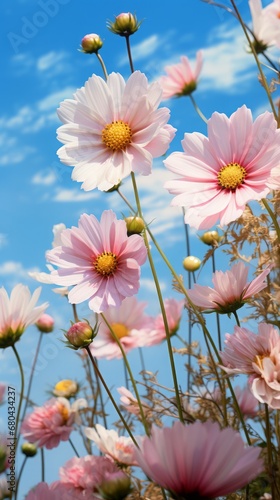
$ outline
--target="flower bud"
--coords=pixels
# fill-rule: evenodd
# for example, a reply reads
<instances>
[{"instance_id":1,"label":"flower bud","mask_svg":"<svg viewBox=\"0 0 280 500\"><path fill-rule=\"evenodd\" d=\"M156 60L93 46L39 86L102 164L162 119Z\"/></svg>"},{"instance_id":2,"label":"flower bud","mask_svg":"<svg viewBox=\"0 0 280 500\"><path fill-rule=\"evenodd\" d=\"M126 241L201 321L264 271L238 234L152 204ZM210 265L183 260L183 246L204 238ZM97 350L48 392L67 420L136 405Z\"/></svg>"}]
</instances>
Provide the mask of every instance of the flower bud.
<instances>
[{"instance_id":1,"label":"flower bud","mask_svg":"<svg viewBox=\"0 0 280 500\"><path fill-rule=\"evenodd\" d=\"M44 314L37 320L36 325L40 332L45 333L49 333L53 331L54 324L54 320L51 316L47 314Z\"/></svg>"},{"instance_id":2,"label":"flower bud","mask_svg":"<svg viewBox=\"0 0 280 500\"><path fill-rule=\"evenodd\" d=\"M55 386L53 390L53 395L58 397L62 397L69 398L75 396L79 390L79 386L75 381L67 379L66 379L59 381Z\"/></svg>"},{"instance_id":3,"label":"flower bud","mask_svg":"<svg viewBox=\"0 0 280 500\"><path fill-rule=\"evenodd\" d=\"M183 265L184 269L190 272L193 272L199 269L201 263L200 259L194 256L187 256L183 261Z\"/></svg>"},{"instance_id":4,"label":"flower bud","mask_svg":"<svg viewBox=\"0 0 280 500\"><path fill-rule=\"evenodd\" d=\"M103 46L103 43L99 35L92 33L93 34L88 34L84 36L81 42L82 52L90 54L95 53L97 53L99 49Z\"/></svg>"},{"instance_id":5,"label":"flower bud","mask_svg":"<svg viewBox=\"0 0 280 500\"><path fill-rule=\"evenodd\" d=\"M65 335L65 336L68 341L68 346L75 349L83 348L87 346L92 343L94 337L96 336L98 327L96 327L93 329L88 322L78 322L73 324Z\"/></svg>"},{"instance_id":6,"label":"flower bud","mask_svg":"<svg viewBox=\"0 0 280 500\"><path fill-rule=\"evenodd\" d=\"M220 236L219 235L217 231L213 230L214 231L209 231L205 232L201 237L200 235L200 240L207 245L212 246L216 246L220 241L222 237Z\"/></svg>"},{"instance_id":7,"label":"flower bud","mask_svg":"<svg viewBox=\"0 0 280 500\"><path fill-rule=\"evenodd\" d=\"M124 219L126 223L127 227L127 232L128 236L130 236L134 234L141 234L145 227L145 224L142 218L134 216L129 216L131 217L127 217Z\"/></svg>"},{"instance_id":8,"label":"flower bud","mask_svg":"<svg viewBox=\"0 0 280 500\"><path fill-rule=\"evenodd\" d=\"M27 442L24 442L21 447L21 450L23 454L27 457L32 457L36 455L37 453L37 448L35 444Z\"/></svg>"},{"instance_id":9,"label":"flower bud","mask_svg":"<svg viewBox=\"0 0 280 500\"><path fill-rule=\"evenodd\" d=\"M115 34L117 34L121 36L129 36L136 32L139 28L142 22L138 22L136 16L128 12L129 13L122 13L115 17L115 21L113 22L109 21L107 24L108 29Z\"/></svg>"},{"instance_id":10,"label":"flower bud","mask_svg":"<svg viewBox=\"0 0 280 500\"><path fill-rule=\"evenodd\" d=\"M101 496L104 500L121 500L125 499L131 490L131 484L130 477L120 470L116 472L110 473L105 473L105 478L99 487L99 492Z\"/></svg>"}]
</instances>

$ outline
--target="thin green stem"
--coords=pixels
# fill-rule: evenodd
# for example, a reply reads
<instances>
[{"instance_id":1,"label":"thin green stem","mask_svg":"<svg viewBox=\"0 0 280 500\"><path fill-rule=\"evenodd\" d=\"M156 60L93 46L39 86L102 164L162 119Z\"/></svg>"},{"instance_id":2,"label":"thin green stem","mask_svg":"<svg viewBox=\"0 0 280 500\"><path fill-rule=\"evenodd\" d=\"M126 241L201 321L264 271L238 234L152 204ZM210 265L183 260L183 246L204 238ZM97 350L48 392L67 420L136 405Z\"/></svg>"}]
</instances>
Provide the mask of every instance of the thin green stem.
<instances>
[{"instance_id":1,"label":"thin green stem","mask_svg":"<svg viewBox=\"0 0 280 500\"><path fill-rule=\"evenodd\" d=\"M235 3L235 0L230 0L237 17L240 23L251 50L255 59L257 66L261 76L262 83L266 92L272 111L274 116L277 122L278 117L277 116L277 115L271 94L269 87L267 83L266 78L264 74L257 54L254 45L249 37L247 29L245 25L237 7Z\"/></svg>"},{"instance_id":2,"label":"thin green stem","mask_svg":"<svg viewBox=\"0 0 280 500\"><path fill-rule=\"evenodd\" d=\"M273 469L274 471L273 462L273 457L272 448L271 435L270 422L268 405L265 402L265 412L266 432L267 452L267 456L269 469L271 474L273 475ZM276 500L275 491L275 484L274 477L272 477L271 486L271 488L272 500Z\"/></svg>"},{"instance_id":3,"label":"thin green stem","mask_svg":"<svg viewBox=\"0 0 280 500\"><path fill-rule=\"evenodd\" d=\"M29 400L31 389L34 374L35 368L37 361L43 336L43 332L40 332L39 338L37 346L32 365L29 380L27 391L25 399L25 403L21 419L23 421L25 416Z\"/></svg>"},{"instance_id":4,"label":"thin green stem","mask_svg":"<svg viewBox=\"0 0 280 500\"><path fill-rule=\"evenodd\" d=\"M108 77L108 73L104 62L102 58L98 52L97 51L96 55L100 63L104 74L104 75L106 81Z\"/></svg>"},{"instance_id":5,"label":"thin green stem","mask_svg":"<svg viewBox=\"0 0 280 500\"><path fill-rule=\"evenodd\" d=\"M159 282L155 268L150 250L150 246L145 229L143 235L148 254L148 258L155 285L157 292L159 302L161 311L166 334L166 338L168 349L170 363L177 403L179 416L180 419L183 423L184 421L181 405L181 402L178 384L175 364L174 360L169 328L166 314L163 299ZM140 217L143 218L139 196L136 182L135 177L133 172L131 172L131 175L135 198L138 211Z\"/></svg>"},{"instance_id":6,"label":"thin green stem","mask_svg":"<svg viewBox=\"0 0 280 500\"><path fill-rule=\"evenodd\" d=\"M14 499L17 500L17 497L18 489L21 477L26 463L28 457L26 456L25 456L19 472L18 477L17 479L14 493L15 493Z\"/></svg>"},{"instance_id":7,"label":"thin green stem","mask_svg":"<svg viewBox=\"0 0 280 500\"><path fill-rule=\"evenodd\" d=\"M134 72L134 68L131 52L131 50L129 36L130 35L125 36L126 42L127 51L129 60L129 61L131 72L132 73Z\"/></svg>"},{"instance_id":8,"label":"thin green stem","mask_svg":"<svg viewBox=\"0 0 280 500\"><path fill-rule=\"evenodd\" d=\"M279 243L280 243L280 228L278 222L277 217L272 210L269 205L266 199L262 199L262 202L264 205L272 220L274 227L275 231L276 231Z\"/></svg>"},{"instance_id":9,"label":"thin green stem","mask_svg":"<svg viewBox=\"0 0 280 500\"><path fill-rule=\"evenodd\" d=\"M44 448L42 448L44 447L40 448L41 461L41 479L43 483L45 480L45 461L44 452Z\"/></svg>"},{"instance_id":10,"label":"thin green stem","mask_svg":"<svg viewBox=\"0 0 280 500\"><path fill-rule=\"evenodd\" d=\"M71 446L76 456L79 458L80 456L73 442L70 437L68 439Z\"/></svg>"},{"instance_id":11,"label":"thin green stem","mask_svg":"<svg viewBox=\"0 0 280 500\"><path fill-rule=\"evenodd\" d=\"M195 110L201 119L202 119L207 125L208 121L207 119L198 106L192 94L189 95L189 96L192 103L195 109Z\"/></svg>"},{"instance_id":12,"label":"thin green stem","mask_svg":"<svg viewBox=\"0 0 280 500\"><path fill-rule=\"evenodd\" d=\"M15 430L15 434L14 434L16 442L15 443L15 449L17 446L18 441L18 437L17 435L20 417L21 409L22 404L24 395L24 374L22 364L19 355L15 346L14 344L12 347L18 363L20 374L21 385L19 403L17 412Z\"/></svg>"},{"instance_id":13,"label":"thin green stem","mask_svg":"<svg viewBox=\"0 0 280 500\"><path fill-rule=\"evenodd\" d=\"M237 326L240 327L240 323L239 318L237 312L238 311L233 311L233 314L235 318Z\"/></svg>"},{"instance_id":14,"label":"thin green stem","mask_svg":"<svg viewBox=\"0 0 280 500\"><path fill-rule=\"evenodd\" d=\"M105 389L115 409L121 420L129 435L133 441L138 448L138 444L131 431L123 416L118 407L112 395L110 390L105 381L94 359L90 350L89 346L85 347L85 349L87 352L95 370L99 377L101 382Z\"/></svg>"},{"instance_id":15,"label":"thin green stem","mask_svg":"<svg viewBox=\"0 0 280 500\"><path fill-rule=\"evenodd\" d=\"M72 304L72 308L73 312L74 320L76 323L79 322L79 318L77 312L76 304Z\"/></svg>"},{"instance_id":16,"label":"thin green stem","mask_svg":"<svg viewBox=\"0 0 280 500\"><path fill-rule=\"evenodd\" d=\"M143 409L142 403L140 398L136 383L132 372L125 352L123 348L122 344L115 333L110 324L107 320L103 313L101 313L101 316L109 329L113 338L118 345L121 351L124 363L130 378L137 400L141 416L142 421L146 434L149 435L149 431L145 416Z\"/></svg>"}]
</instances>

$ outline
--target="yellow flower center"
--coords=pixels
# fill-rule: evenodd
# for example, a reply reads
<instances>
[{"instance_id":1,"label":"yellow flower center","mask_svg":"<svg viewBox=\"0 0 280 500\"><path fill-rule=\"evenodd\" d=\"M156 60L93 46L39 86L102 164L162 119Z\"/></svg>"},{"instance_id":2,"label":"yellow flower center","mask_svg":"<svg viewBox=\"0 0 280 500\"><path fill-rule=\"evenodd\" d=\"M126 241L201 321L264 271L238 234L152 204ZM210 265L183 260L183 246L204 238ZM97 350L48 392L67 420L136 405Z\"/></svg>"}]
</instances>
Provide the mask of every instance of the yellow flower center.
<instances>
[{"instance_id":1,"label":"yellow flower center","mask_svg":"<svg viewBox=\"0 0 280 500\"><path fill-rule=\"evenodd\" d=\"M266 355L264 354L262 355L256 355L254 359L255 364L262 370L263 368L263 359L269 356Z\"/></svg>"},{"instance_id":2,"label":"yellow flower center","mask_svg":"<svg viewBox=\"0 0 280 500\"><path fill-rule=\"evenodd\" d=\"M70 391L72 392L76 390L77 386L76 382L73 381L68 379L66 379L58 382L54 387L55 391L60 392L67 393Z\"/></svg>"},{"instance_id":3,"label":"yellow flower center","mask_svg":"<svg viewBox=\"0 0 280 500\"><path fill-rule=\"evenodd\" d=\"M237 163L230 163L227 165L223 166L220 170L218 174L218 182L220 186L224 189L228 189L234 191L243 183L247 173L244 167Z\"/></svg>"},{"instance_id":4,"label":"yellow flower center","mask_svg":"<svg viewBox=\"0 0 280 500\"><path fill-rule=\"evenodd\" d=\"M94 265L96 271L100 274L104 276L108 276L114 273L117 267L118 263L116 255L110 252L105 252L100 255L97 258Z\"/></svg>"},{"instance_id":5,"label":"yellow flower center","mask_svg":"<svg viewBox=\"0 0 280 500\"><path fill-rule=\"evenodd\" d=\"M60 405L59 406L59 413L60 413L64 424L66 424L69 418L69 411L67 407L62 404Z\"/></svg>"},{"instance_id":6,"label":"yellow flower center","mask_svg":"<svg viewBox=\"0 0 280 500\"><path fill-rule=\"evenodd\" d=\"M112 329L115 335L118 339L120 339L124 337L129 335L129 331L127 327L122 323L113 323L111 326Z\"/></svg>"},{"instance_id":7,"label":"yellow flower center","mask_svg":"<svg viewBox=\"0 0 280 500\"><path fill-rule=\"evenodd\" d=\"M119 120L106 125L102 132L102 141L107 147L113 151L124 150L131 142L132 136L132 132L130 126L122 121Z\"/></svg>"}]
</instances>

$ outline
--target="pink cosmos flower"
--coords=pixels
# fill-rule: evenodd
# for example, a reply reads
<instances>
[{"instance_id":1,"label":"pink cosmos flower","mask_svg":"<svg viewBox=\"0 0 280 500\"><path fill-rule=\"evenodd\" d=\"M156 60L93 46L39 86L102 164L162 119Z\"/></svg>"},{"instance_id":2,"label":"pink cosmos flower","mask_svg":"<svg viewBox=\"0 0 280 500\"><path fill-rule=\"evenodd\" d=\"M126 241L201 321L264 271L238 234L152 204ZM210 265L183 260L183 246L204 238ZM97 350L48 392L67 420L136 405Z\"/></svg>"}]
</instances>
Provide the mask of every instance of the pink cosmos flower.
<instances>
[{"instance_id":1,"label":"pink cosmos flower","mask_svg":"<svg viewBox=\"0 0 280 500\"><path fill-rule=\"evenodd\" d=\"M151 173L152 159L164 154L174 136L175 129L167 123L170 113L167 108L157 109L161 100L162 89L158 83L148 84L146 76L139 71L135 71L129 78L126 84L121 74L111 73L106 82L101 77L93 75L81 89L77 90L72 100L67 99L61 105L58 111L59 117L64 124L58 130L58 139L66 145L59 149L58 154L61 161L67 165L74 166L72 178L79 182L83 182L82 188L87 191L98 187L101 191L107 190L118 184L133 171L146 176Z\"/></svg>"},{"instance_id":2,"label":"pink cosmos flower","mask_svg":"<svg viewBox=\"0 0 280 500\"><path fill-rule=\"evenodd\" d=\"M164 304L169 330L170 335L174 335L179 328L181 318L183 310L185 304L185 300L178 300L171 298L164 300ZM144 346L149 346L157 344L161 342L166 339L166 333L162 314L160 314L155 318L152 330L147 334Z\"/></svg>"},{"instance_id":3,"label":"pink cosmos flower","mask_svg":"<svg viewBox=\"0 0 280 500\"><path fill-rule=\"evenodd\" d=\"M189 59L185 56L181 56L181 62L177 64L168 66L164 68L168 76L163 76L158 79L159 83L162 87L163 91L162 99L168 99L172 97L179 97L183 96L188 95L194 91L197 86L197 81L201 71L202 65L202 52L198 51L196 55L196 63L195 70L193 71L190 64Z\"/></svg>"},{"instance_id":4,"label":"pink cosmos flower","mask_svg":"<svg viewBox=\"0 0 280 500\"><path fill-rule=\"evenodd\" d=\"M45 303L40 306L35 307L40 295L41 288L36 289L32 296L28 287L18 283L13 289L9 298L6 290L2 287L0 290L0 348L5 348L14 345L15 342L19 340L25 329L36 322L48 306L48 303Z\"/></svg>"},{"instance_id":5,"label":"pink cosmos flower","mask_svg":"<svg viewBox=\"0 0 280 500\"><path fill-rule=\"evenodd\" d=\"M138 235L127 236L126 224L124 220L117 220L115 214L109 210L102 213L100 224L94 215L82 214L78 224L78 228L74 227L67 229L61 233L62 246L58 246L47 252L47 260L60 268L56 271L52 271L51 275L54 283L68 286L75 285L68 294L69 303L77 304L89 299L89 308L98 313L105 311L110 306L118 307L125 298L136 294L139 288L140 267L146 260L147 251L142 237Z\"/></svg>"},{"instance_id":6,"label":"pink cosmos flower","mask_svg":"<svg viewBox=\"0 0 280 500\"><path fill-rule=\"evenodd\" d=\"M38 407L30 414L25 417L21 427L21 433L30 443L37 443L37 447L46 447L47 449L51 449L57 447L61 441L67 441L74 427L75 420L78 415L78 409L82 406L86 406L85 400L81 399L75 401L71 406L68 400L62 397L49 399L42 407Z\"/></svg>"},{"instance_id":7,"label":"pink cosmos flower","mask_svg":"<svg viewBox=\"0 0 280 500\"><path fill-rule=\"evenodd\" d=\"M181 176L178 180L166 181L165 186L169 192L176 195L171 205L186 207L185 222L198 229L209 229L220 220L220 225L225 225L241 216L247 203L251 200L259 200L270 193L266 183L273 167L280 163L280 154L279 141L280 133L272 113L266 112L262 114L253 122L251 111L246 106L242 106L228 118L226 115L215 112L208 122L208 138L199 133L185 134L182 144L184 153L174 152L164 161L166 168Z\"/></svg>"},{"instance_id":8,"label":"pink cosmos flower","mask_svg":"<svg viewBox=\"0 0 280 500\"><path fill-rule=\"evenodd\" d=\"M49 485L44 482L38 483L35 487L31 489L25 498L25 500L71 500L75 498L67 491L64 485L60 485L58 481Z\"/></svg>"},{"instance_id":9,"label":"pink cosmos flower","mask_svg":"<svg viewBox=\"0 0 280 500\"><path fill-rule=\"evenodd\" d=\"M231 428L220 429L217 423L209 422L196 422L187 426L177 421L172 428L152 428L151 438L145 437L140 444L140 449L136 449L136 457L140 466L147 476L162 487L167 489L176 498L202 498L213 499L234 492L248 483L260 473L264 468L262 460L258 458L260 453L259 449L251 447L246 448L240 435Z\"/></svg>"},{"instance_id":10,"label":"pink cosmos flower","mask_svg":"<svg viewBox=\"0 0 280 500\"><path fill-rule=\"evenodd\" d=\"M269 324L261 323L258 327L258 333L257 335L246 329L236 326L232 335L226 333L225 350L221 353L221 357L223 365L222 367L228 374L245 374L249 375L248 383L251 390L256 399L262 403L267 403L271 408L280 409L280 337L278 331Z\"/></svg>"},{"instance_id":11,"label":"pink cosmos flower","mask_svg":"<svg viewBox=\"0 0 280 500\"><path fill-rule=\"evenodd\" d=\"M249 284L247 281L248 269L243 262L235 263L230 270L224 272L220 271L213 273L212 281L215 288L195 284L193 289L188 291L189 298L195 305L204 310L215 311L221 313L231 313L242 307L253 295L264 289L267 285L266 278L273 266L270 266L265 269L254 279Z\"/></svg>"},{"instance_id":12,"label":"pink cosmos flower","mask_svg":"<svg viewBox=\"0 0 280 500\"><path fill-rule=\"evenodd\" d=\"M258 51L266 50L268 46L277 45L279 48L280 44L280 0L275 0L269 4L263 9L261 0L249 0L249 5L252 17L253 27L253 33L256 38L258 42L259 46L255 44L255 47L261 49Z\"/></svg>"},{"instance_id":13,"label":"pink cosmos flower","mask_svg":"<svg viewBox=\"0 0 280 500\"><path fill-rule=\"evenodd\" d=\"M129 297L124 299L120 307L109 307L105 313L105 317L121 344L126 354L134 348L142 346L145 339L151 330L152 318L144 314L144 309L146 305L144 302L138 302L135 297ZM93 357L100 358L106 357L106 359L119 358L123 357L119 346L113 337L109 328L101 316L98 320L100 326L99 327L98 333L90 347Z\"/></svg>"},{"instance_id":14,"label":"pink cosmos flower","mask_svg":"<svg viewBox=\"0 0 280 500\"><path fill-rule=\"evenodd\" d=\"M106 457L99 457L89 455L79 458L75 457L66 462L64 466L60 468L59 472L60 480L60 484L64 486L72 494L74 499L99 500L100 496L93 494L98 492L98 487L102 482L108 473L113 473L119 470L113 461Z\"/></svg>"},{"instance_id":15,"label":"pink cosmos flower","mask_svg":"<svg viewBox=\"0 0 280 500\"><path fill-rule=\"evenodd\" d=\"M137 465L137 461L135 459L135 451L136 447L130 437L119 436L117 432L113 429L109 430L105 429L102 425L96 423L95 429L87 427L84 428L84 432L87 438L94 441L97 446L102 453L116 461L118 464L133 465Z\"/></svg>"}]
</instances>

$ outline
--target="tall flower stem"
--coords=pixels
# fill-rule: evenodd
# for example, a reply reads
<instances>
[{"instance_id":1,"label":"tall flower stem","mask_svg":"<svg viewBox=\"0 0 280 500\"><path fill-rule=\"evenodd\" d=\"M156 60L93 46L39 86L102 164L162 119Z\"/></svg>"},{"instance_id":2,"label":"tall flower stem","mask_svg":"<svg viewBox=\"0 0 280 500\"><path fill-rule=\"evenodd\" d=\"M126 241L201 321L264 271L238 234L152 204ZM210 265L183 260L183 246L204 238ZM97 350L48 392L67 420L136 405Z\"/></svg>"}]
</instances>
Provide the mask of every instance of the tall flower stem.
<instances>
[{"instance_id":1,"label":"tall flower stem","mask_svg":"<svg viewBox=\"0 0 280 500\"><path fill-rule=\"evenodd\" d=\"M13 345L12 348L16 357L18 363L20 374L21 385L19 401L16 418L15 432L14 436L15 436L16 443L15 444L15 448L17 447L18 439L18 429L20 418L21 409L24 395L24 374L21 361L15 345Z\"/></svg>"},{"instance_id":2,"label":"tall flower stem","mask_svg":"<svg viewBox=\"0 0 280 500\"><path fill-rule=\"evenodd\" d=\"M271 435L270 422L268 405L266 403L265 405L265 412L266 432L267 452L268 464L270 473L273 475L273 470L274 472L273 465L273 461L272 446ZM272 477L271 486L271 488L272 500L277 500L275 489L275 482L274 477Z\"/></svg>"},{"instance_id":3,"label":"tall flower stem","mask_svg":"<svg viewBox=\"0 0 280 500\"><path fill-rule=\"evenodd\" d=\"M275 230L277 234L277 237L280 245L280 229L277 218L273 211L269 205L266 199L262 199L262 202L264 205L271 218L274 225Z\"/></svg>"},{"instance_id":4,"label":"tall flower stem","mask_svg":"<svg viewBox=\"0 0 280 500\"><path fill-rule=\"evenodd\" d=\"M43 446L40 450L41 460L41 481L44 482L45 480L45 462L44 451Z\"/></svg>"},{"instance_id":5,"label":"tall flower stem","mask_svg":"<svg viewBox=\"0 0 280 500\"><path fill-rule=\"evenodd\" d=\"M14 495L15 500L17 500L18 489L22 474L25 467L26 463L28 457L26 455L21 466L16 483L15 490L15 497Z\"/></svg>"},{"instance_id":6,"label":"tall flower stem","mask_svg":"<svg viewBox=\"0 0 280 500\"><path fill-rule=\"evenodd\" d=\"M21 420L23 421L25 416L29 400L31 389L34 373L40 349L43 336L43 332L40 332L39 338L32 365L29 380L26 396L24 408L22 414Z\"/></svg>"},{"instance_id":7,"label":"tall flower stem","mask_svg":"<svg viewBox=\"0 0 280 500\"><path fill-rule=\"evenodd\" d=\"M207 124L208 122L208 120L202 112L198 106L192 94L190 94L189 97L193 105L195 110L201 119Z\"/></svg>"},{"instance_id":8,"label":"tall flower stem","mask_svg":"<svg viewBox=\"0 0 280 500\"><path fill-rule=\"evenodd\" d=\"M175 365L171 341L168 324L167 318L166 314L162 295L159 282L155 268L150 250L149 243L146 232L144 229L144 239L146 246L151 270L156 288L159 302L164 324L166 334L166 338L168 349L170 361L171 370L172 374L178 409L179 417L182 422L184 421L182 412L180 396ZM131 172L131 175L135 198L138 211L140 217L143 218L141 206L137 186L135 176L133 172Z\"/></svg>"},{"instance_id":9,"label":"tall flower stem","mask_svg":"<svg viewBox=\"0 0 280 500\"><path fill-rule=\"evenodd\" d=\"M123 424L129 435L133 441L136 446L138 447L138 446L137 442L132 433L128 425L120 411L112 395L110 390L105 381L96 363L95 359L94 359L90 350L89 346L85 347L85 351L86 350L93 365L94 369L98 375L98 376L108 395L113 405Z\"/></svg>"},{"instance_id":10,"label":"tall flower stem","mask_svg":"<svg viewBox=\"0 0 280 500\"><path fill-rule=\"evenodd\" d=\"M79 458L80 456L73 442L70 437L68 439L71 446L76 456Z\"/></svg>"},{"instance_id":11,"label":"tall flower stem","mask_svg":"<svg viewBox=\"0 0 280 500\"><path fill-rule=\"evenodd\" d=\"M126 37L125 35L126 43L127 51L129 60L130 68L132 73L134 72L134 68L131 52L131 50L129 36L128 34Z\"/></svg>"},{"instance_id":12,"label":"tall flower stem","mask_svg":"<svg viewBox=\"0 0 280 500\"><path fill-rule=\"evenodd\" d=\"M98 52L97 51L96 55L101 65L103 73L106 81L108 77L108 73L104 62L102 58Z\"/></svg>"},{"instance_id":13,"label":"tall flower stem","mask_svg":"<svg viewBox=\"0 0 280 500\"><path fill-rule=\"evenodd\" d=\"M106 318L102 312L101 316L109 329L110 329L111 334L115 341L118 345L121 351L123 359L125 366L130 378L137 400L141 416L142 421L146 434L149 435L148 425L147 424L142 405L135 380L129 364L127 358L126 354L120 341L114 331L111 327L110 323L106 320Z\"/></svg>"}]
</instances>

